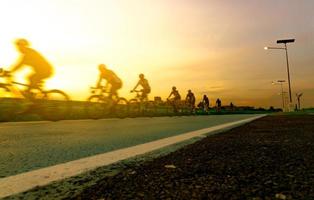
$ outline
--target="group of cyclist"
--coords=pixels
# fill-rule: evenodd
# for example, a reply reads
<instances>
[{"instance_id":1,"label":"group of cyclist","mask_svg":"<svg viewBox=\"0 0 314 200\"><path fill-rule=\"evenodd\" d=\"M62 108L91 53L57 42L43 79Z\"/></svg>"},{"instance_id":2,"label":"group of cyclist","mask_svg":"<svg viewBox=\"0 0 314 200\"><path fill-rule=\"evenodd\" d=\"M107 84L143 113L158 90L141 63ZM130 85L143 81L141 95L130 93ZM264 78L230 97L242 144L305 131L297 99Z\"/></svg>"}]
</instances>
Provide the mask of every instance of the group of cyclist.
<instances>
[{"instance_id":1,"label":"group of cyclist","mask_svg":"<svg viewBox=\"0 0 314 200\"><path fill-rule=\"evenodd\" d=\"M20 57L17 63L14 64L9 72L13 73L21 68L26 65L32 68L33 72L27 78L29 83L29 87L24 91L23 95L26 96L31 93L32 89L40 88L44 84L44 80L50 78L54 74L53 66L38 52L30 47L30 43L25 39L18 39L15 43L17 49L20 53ZM118 90L122 88L122 80L111 70L104 64L100 64L98 67L99 73L99 77L96 84L96 87L101 89L108 90L109 98L118 98ZM137 83L131 92L135 92L138 87L142 87L139 91L141 92L141 100L148 100L148 94L152 91L148 81L143 74L139 74L139 79ZM173 104L176 112L177 106L177 102L181 101L181 96L179 92L175 86L173 86L172 90L167 99L167 100ZM194 109L196 100L195 96L191 90L188 90L185 100L186 103ZM204 109L208 110L209 106L209 99L205 94L201 103ZM106 83L104 87L104 80ZM221 101L219 104L221 105Z\"/></svg>"},{"instance_id":2,"label":"group of cyclist","mask_svg":"<svg viewBox=\"0 0 314 200\"><path fill-rule=\"evenodd\" d=\"M10 69L7 73L13 73L17 71L26 65L30 67L33 72L26 78L29 82L29 86L22 94L27 97L31 92L31 90L42 87L44 83L44 81L52 76L54 72L53 67L39 52L30 47L30 43L25 39L17 39L15 42L15 46L20 54L20 58L18 59L17 63L13 64ZM109 89L109 97L119 97L117 92L122 86L122 81L112 70L108 69L105 64L101 64L98 66L99 72L99 77L95 87L100 88ZM151 90L148 82L145 78L143 74L139 74L139 80L137 84L132 91L136 90L137 87L142 86L142 98L146 99ZM104 79L106 82L106 86L103 86Z\"/></svg>"},{"instance_id":3,"label":"group of cyclist","mask_svg":"<svg viewBox=\"0 0 314 200\"><path fill-rule=\"evenodd\" d=\"M122 81L112 70L108 69L106 65L101 63L98 67L100 74L98 80L96 84L96 88L103 88L104 90L108 90L109 98L118 98L118 93L117 91L122 88ZM145 77L144 74L139 74L139 80L135 86L131 91L132 92L136 91L136 90L140 85L142 89L140 90L141 94L141 100L148 100L148 95L151 91L151 89L148 81ZM103 81L105 81L105 85L102 85Z\"/></svg>"},{"instance_id":4,"label":"group of cyclist","mask_svg":"<svg viewBox=\"0 0 314 200\"><path fill-rule=\"evenodd\" d=\"M171 92L167 99L168 100L173 104L176 113L178 105L178 103L176 103L181 101L181 96L178 91L176 87L173 87ZM195 109L195 105L196 99L194 93L190 90L189 89L185 99L186 106L187 105L193 110ZM210 102L208 97L206 96L208 95L203 95L203 99L201 100L197 106L197 107L201 109L205 112L208 112L210 108ZM218 98L216 101L216 109L219 113L221 110L221 100ZM170 98L171 97L173 98Z\"/></svg>"}]
</instances>

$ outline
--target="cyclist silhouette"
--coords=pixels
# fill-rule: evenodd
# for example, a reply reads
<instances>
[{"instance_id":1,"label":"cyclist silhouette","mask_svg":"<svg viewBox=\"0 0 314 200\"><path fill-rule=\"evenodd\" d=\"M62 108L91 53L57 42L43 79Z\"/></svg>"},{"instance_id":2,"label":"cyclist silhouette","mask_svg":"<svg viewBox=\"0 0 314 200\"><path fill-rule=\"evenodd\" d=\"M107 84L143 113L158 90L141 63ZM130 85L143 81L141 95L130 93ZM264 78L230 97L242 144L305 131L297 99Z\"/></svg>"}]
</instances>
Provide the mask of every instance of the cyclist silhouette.
<instances>
[{"instance_id":1,"label":"cyclist silhouette","mask_svg":"<svg viewBox=\"0 0 314 200\"><path fill-rule=\"evenodd\" d=\"M172 90L170 94L167 99L168 99L172 101L176 101L181 100L181 97L176 87L174 86L173 85ZM171 97L174 96L171 100L170 98Z\"/></svg>"},{"instance_id":2,"label":"cyclist silhouette","mask_svg":"<svg viewBox=\"0 0 314 200\"><path fill-rule=\"evenodd\" d=\"M118 98L118 95L117 90L119 90L122 86L122 82L120 78L111 70L108 69L105 64L100 64L98 67L98 68L100 72L99 78L96 84L97 89L98 88L102 88L102 81L105 80L106 80L106 85L104 86L106 90L109 86L110 87L109 96L107 97L112 98L112 96Z\"/></svg>"},{"instance_id":3,"label":"cyclist silhouette","mask_svg":"<svg viewBox=\"0 0 314 200\"><path fill-rule=\"evenodd\" d=\"M195 99L194 92L193 94L191 90L188 90L188 93L186 97L186 103L191 106L192 106L193 109L195 106Z\"/></svg>"},{"instance_id":4,"label":"cyclist silhouette","mask_svg":"<svg viewBox=\"0 0 314 200\"><path fill-rule=\"evenodd\" d=\"M216 108L217 112L220 112L221 110L221 100L218 98L217 97L216 104Z\"/></svg>"},{"instance_id":5,"label":"cyclist silhouette","mask_svg":"<svg viewBox=\"0 0 314 200\"><path fill-rule=\"evenodd\" d=\"M148 95L151 91L151 89L147 79L145 79L144 74L140 74L139 76L139 80L131 92L135 91L139 85L140 86L143 88L140 90L142 92L141 97L142 101L143 99L147 99Z\"/></svg>"},{"instance_id":6,"label":"cyclist silhouette","mask_svg":"<svg viewBox=\"0 0 314 200\"><path fill-rule=\"evenodd\" d=\"M27 77L30 86L26 89L25 93L30 93L30 89L38 88L43 84L43 80L47 79L53 75L53 66L39 53L35 50L29 47L30 43L25 39L18 39L15 43L17 49L21 54L19 60L16 64L11 67L11 72L14 72L18 70L25 65L32 67L33 73Z\"/></svg>"},{"instance_id":7,"label":"cyclist silhouette","mask_svg":"<svg viewBox=\"0 0 314 200\"><path fill-rule=\"evenodd\" d=\"M177 113L178 111L178 106L180 105L178 105L181 99L181 97L176 87L174 86L173 85L172 90L170 94L167 99L168 100L169 100L173 107L174 108L174 112ZM170 99L170 97L172 97L173 95L173 98Z\"/></svg>"},{"instance_id":8,"label":"cyclist silhouette","mask_svg":"<svg viewBox=\"0 0 314 200\"><path fill-rule=\"evenodd\" d=\"M207 95L204 95L203 97L203 101L204 111L208 111L209 109L209 107L210 103L208 98Z\"/></svg>"}]
</instances>

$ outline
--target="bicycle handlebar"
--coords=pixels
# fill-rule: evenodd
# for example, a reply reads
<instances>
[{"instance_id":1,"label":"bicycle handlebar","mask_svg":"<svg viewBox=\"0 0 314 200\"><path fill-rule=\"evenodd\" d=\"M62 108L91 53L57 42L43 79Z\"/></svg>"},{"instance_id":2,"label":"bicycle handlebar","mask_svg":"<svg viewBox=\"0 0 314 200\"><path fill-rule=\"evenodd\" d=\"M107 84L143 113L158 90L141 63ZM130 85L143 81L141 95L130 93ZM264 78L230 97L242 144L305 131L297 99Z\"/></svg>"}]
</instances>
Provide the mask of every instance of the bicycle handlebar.
<instances>
[{"instance_id":1,"label":"bicycle handlebar","mask_svg":"<svg viewBox=\"0 0 314 200\"><path fill-rule=\"evenodd\" d=\"M0 77L10 77L11 76L10 71L5 70L2 68L0 68Z\"/></svg>"},{"instance_id":2,"label":"bicycle handlebar","mask_svg":"<svg viewBox=\"0 0 314 200\"><path fill-rule=\"evenodd\" d=\"M138 93L143 91L140 90L133 90L129 91L132 93L134 92Z\"/></svg>"},{"instance_id":3,"label":"bicycle handlebar","mask_svg":"<svg viewBox=\"0 0 314 200\"><path fill-rule=\"evenodd\" d=\"M103 86L99 86L101 87L91 87L89 88L94 90L97 89L104 89L106 87Z\"/></svg>"},{"instance_id":4,"label":"bicycle handlebar","mask_svg":"<svg viewBox=\"0 0 314 200\"><path fill-rule=\"evenodd\" d=\"M90 87L92 93L95 93L97 89L98 90L102 92L100 93L106 94L110 94L110 90L109 92L105 86L101 86L99 87Z\"/></svg>"}]
</instances>

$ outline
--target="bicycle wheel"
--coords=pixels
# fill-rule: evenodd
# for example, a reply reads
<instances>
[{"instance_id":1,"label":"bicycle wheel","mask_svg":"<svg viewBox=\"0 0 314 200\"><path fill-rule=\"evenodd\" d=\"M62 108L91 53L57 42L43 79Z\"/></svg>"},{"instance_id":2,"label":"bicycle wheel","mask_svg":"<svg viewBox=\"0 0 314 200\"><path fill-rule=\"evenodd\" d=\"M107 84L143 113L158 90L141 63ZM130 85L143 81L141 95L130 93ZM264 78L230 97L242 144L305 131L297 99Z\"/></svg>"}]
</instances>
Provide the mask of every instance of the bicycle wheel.
<instances>
[{"instance_id":1,"label":"bicycle wheel","mask_svg":"<svg viewBox=\"0 0 314 200\"><path fill-rule=\"evenodd\" d=\"M60 90L50 90L48 91L42 91L43 95L42 99L36 99L36 103L39 103L40 111L39 109L40 114L43 118L48 120L55 121L59 120L66 119L70 113L70 99L67 94Z\"/></svg>"},{"instance_id":2,"label":"bicycle wheel","mask_svg":"<svg viewBox=\"0 0 314 200\"><path fill-rule=\"evenodd\" d=\"M177 113L179 115L185 115L188 109L185 103L180 101L176 103Z\"/></svg>"},{"instance_id":3,"label":"bicycle wheel","mask_svg":"<svg viewBox=\"0 0 314 200\"><path fill-rule=\"evenodd\" d=\"M156 106L154 101L148 101L144 102L144 114L150 116L154 116L156 113Z\"/></svg>"},{"instance_id":4,"label":"bicycle wheel","mask_svg":"<svg viewBox=\"0 0 314 200\"><path fill-rule=\"evenodd\" d=\"M110 103L107 98L103 98L105 97L101 95L91 95L88 99L85 106L85 110L88 118L95 119L99 119L103 117L108 114L109 114L110 109L109 106Z\"/></svg>"},{"instance_id":5,"label":"bicycle wheel","mask_svg":"<svg viewBox=\"0 0 314 200\"><path fill-rule=\"evenodd\" d=\"M136 100L138 99L131 99L129 102L129 114L132 116L138 116L140 113L140 103Z\"/></svg>"},{"instance_id":6,"label":"bicycle wheel","mask_svg":"<svg viewBox=\"0 0 314 200\"><path fill-rule=\"evenodd\" d=\"M17 110L16 109L16 99L12 98L11 99L12 94L10 90L10 89L5 86L0 86L0 121L9 121L15 118Z\"/></svg>"},{"instance_id":7,"label":"bicycle wheel","mask_svg":"<svg viewBox=\"0 0 314 200\"><path fill-rule=\"evenodd\" d=\"M168 101L167 102L167 113L173 115L174 115L178 112L177 109L177 104L174 100L170 100Z\"/></svg>"},{"instance_id":8,"label":"bicycle wheel","mask_svg":"<svg viewBox=\"0 0 314 200\"><path fill-rule=\"evenodd\" d=\"M191 115L195 114L195 109L194 105L190 104L186 105L188 106L187 110L188 108L188 114L192 114Z\"/></svg>"},{"instance_id":9,"label":"bicycle wheel","mask_svg":"<svg viewBox=\"0 0 314 200\"><path fill-rule=\"evenodd\" d=\"M114 111L114 115L120 118L127 117L129 109L128 105L128 101L124 98L119 98L116 104L115 103Z\"/></svg>"},{"instance_id":10,"label":"bicycle wheel","mask_svg":"<svg viewBox=\"0 0 314 200\"><path fill-rule=\"evenodd\" d=\"M180 110L181 114L185 115L190 114L189 110L190 111L189 105L188 104L184 102L185 103L180 103Z\"/></svg>"},{"instance_id":11,"label":"bicycle wheel","mask_svg":"<svg viewBox=\"0 0 314 200\"><path fill-rule=\"evenodd\" d=\"M170 101L165 102L165 103L164 107L165 105L166 114L168 115L172 115L174 111L174 107L172 102Z\"/></svg>"}]
</instances>

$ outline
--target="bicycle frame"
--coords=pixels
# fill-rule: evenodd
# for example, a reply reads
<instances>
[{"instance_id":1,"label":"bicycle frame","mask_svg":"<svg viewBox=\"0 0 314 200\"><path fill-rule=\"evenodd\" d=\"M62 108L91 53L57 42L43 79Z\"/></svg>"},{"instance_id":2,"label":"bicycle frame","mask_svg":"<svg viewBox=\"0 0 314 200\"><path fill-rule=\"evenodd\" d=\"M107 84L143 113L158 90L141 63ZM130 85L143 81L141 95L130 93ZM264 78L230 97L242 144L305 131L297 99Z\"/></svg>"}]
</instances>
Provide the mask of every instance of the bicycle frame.
<instances>
[{"instance_id":1,"label":"bicycle frame","mask_svg":"<svg viewBox=\"0 0 314 200\"><path fill-rule=\"evenodd\" d=\"M13 81L12 76L10 76L8 71L3 71L5 70L0 69L0 78L2 78L6 80L5 83L1 83L0 81L0 87L6 88L8 90L13 94L13 97L21 98L25 98L20 89L14 86L14 84L19 85L27 86L28 85L24 84Z\"/></svg>"},{"instance_id":2,"label":"bicycle frame","mask_svg":"<svg viewBox=\"0 0 314 200\"><path fill-rule=\"evenodd\" d=\"M139 90L133 90L131 91L136 93L134 100L135 99L140 102L143 102L148 101L148 97L144 98L142 96L143 91Z\"/></svg>"},{"instance_id":3,"label":"bicycle frame","mask_svg":"<svg viewBox=\"0 0 314 200\"><path fill-rule=\"evenodd\" d=\"M103 86L99 88L95 87L90 87L92 95L99 95L103 97L103 98L107 98L114 101L118 101L120 97L117 95L112 95L111 98L109 97L110 95L109 87L106 85L107 86ZM97 89L100 92L96 93Z\"/></svg>"},{"instance_id":4,"label":"bicycle frame","mask_svg":"<svg viewBox=\"0 0 314 200\"><path fill-rule=\"evenodd\" d=\"M1 70L0 68L0 78L4 78L6 81L6 83L0 83L0 87L1 86L8 88L13 95L13 97L22 98L27 98L27 99L29 98L25 96L22 90L21 90L17 87L14 85L19 85L25 87L30 87L30 85L29 84L21 83L14 81L9 71ZM39 86L35 88L31 88L31 90L35 90L38 92L30 92L36 95L40 94L40 95L45 93L41 86Z\"/></svg>"}]
</instances>

